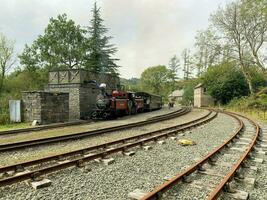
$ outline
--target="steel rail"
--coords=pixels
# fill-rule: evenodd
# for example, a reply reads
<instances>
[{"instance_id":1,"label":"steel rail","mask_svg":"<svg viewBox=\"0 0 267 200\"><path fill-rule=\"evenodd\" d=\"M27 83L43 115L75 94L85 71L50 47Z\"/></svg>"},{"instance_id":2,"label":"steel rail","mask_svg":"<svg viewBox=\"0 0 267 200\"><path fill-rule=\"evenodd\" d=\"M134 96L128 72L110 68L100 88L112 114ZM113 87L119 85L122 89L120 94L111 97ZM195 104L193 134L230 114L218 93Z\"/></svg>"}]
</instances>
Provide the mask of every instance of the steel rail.
<instances>
[{"instance_id":1,"label":"steel rail","mask_svg":"<svg viewBox=\"0 0 267 200\"><path fill-rule=\"evenodd\" d=\"M185 126L187 126L191 124L191 123L195 123L205 119L206 118L212 114L211 110L209 113L205 115L190 122L187 122L182 124L153 131L135 136L130 137L117 140L110 142L97 145L80 149L67 152L67 153L56 154L56 155L46 157L39 159L33 160L26 162L16 163L18 164L2 167L0 167L0 173L13 170L15 171L18 167L27 167L41 163L50 161L59 158L76 155L79 154L84 154L85 152L92 151L97 149L106 148L110 147L110 146L122 143L125 143L132 140L139 140L145 137L148 137L153 135L159 133L166 131L170 131L174 129L176 130L174 131L182 131L184 127L189 128ZM214 116L209 119L212 120L215 116ZM201 122L206 124L206 121ZM200 125L200 123L199 123L195 125Z\"/></svg>"},{"instance_id":2,"label":"steel rail","mask_svg":"<svg viewBox=\"0 0 267 200\"><path fill-rule=\"evenodd\" d=\"M167 114L162 117L160 117L160 116L156 118L150 119L144 121L136 122L130 124L120 125L117 126L100 129L82 132L73 134L58 136L46 138L30 140L26 141L16 142L12 143L0 144L0 152L2 151L13 150L29 146L33 146L43 144L49 144L61 141L64 141L72 139L79 139L90 136L94 136L100 134L108 133L116 131L119 131L139 126L146 125L173 118L181 116L190 112L190 108L184 108L178 112L167 115Z\"/></svg>"},{"instance_id":3,"label":"steel rail","mask_svg":"<svg viewBox=\"0 0 267 200\"><path fill-rule=\"evenodd\" d=\"M82 149L66 153L44 158L22 163L17 164L10 166L0 168L1 172L13 170L16 170L18 166L23 168L28 166L32 166L32 165L50 161L54 160L57 158L63 157L80 154L80 156L69 161L62 163L46 167L45 168L32 171L19 175L17 175L3 179L0 179L0 186L8 185L12 183L34 178L37 174L38 176L59 170L65 168L76 165L83 162L93 160L97 158L103 158L108 155L119 152L123 152L130 148L132 148L141 145L141 146L149 142L157 140L161 138L167 137L170 135L176 134L178 131L182 131L202 124L210 121L216 117L218 113L217 112L212 116L205 120L212 112L210 111L207 115L197 119L190 122L194 124L190 124L189 122L169 128L162 129L157 131L153 131L149 133L146 133L140 136L134 136L130 138L123 139L116 141L104 144ZM104 152L98 153L91 155L86 155L87 151L94 150L97 148L106 148L109 146L123 142L123 145L109 150L105 150ZM127 141L138 138L139 137L139 141L135 141L128 144L125 144ZM145 135L145 136L151 136L147 138L141 138ZM151 135L157 132L161 134ZM168 131L164 133L160 133L164 131Z\"/></svg>"},{"instance_id":4,"label":"steel rail","mask_svg":"<svg viewBox=\"0 0 267 200\"><path fill-rule=\"evenodd\" d=\"M176 175L168 181L164 183L155 189L151 192L144 196L141 200L150 200L159 198L162 194L164 192L169 189L180 181L186 179L186 177L194 172L199 169L201 169L202 165L209 161L210 160L218 153L224 148L226 147L226 145L232 142L234 138L238 137L238 136L244 127L244 124L242 120L241 120L233 114L231 113L225 113L231 116L237 120L239 124L239 126L231 137L230 139L229 139L210 153L206 155L206 156L196 163L190 167L186 169L180 173Z\"/></svg>"},{"instance_id":5,"label":"steel rail","mask_svg":"<svg viewBox=\"0 0 267 200\"><path fill-rule=\"evenodd\" d=\"M35 127L23 128L17 129L13 129L4 131L0 131L0 136L13 135L11 134L22 133L35 132L43 130L52 129L60 128L70 126L75 126L87 124L91 122L94 122L94 120L85 120L81 121L68 122L60 123L56 123L47 125L43 125ZM156 118L162 116L164 116L174 114L183 110L183 108L181 108L177 110L163 115L153 117Z\"/></svg>"},{"instance_id":6,"label":"steel rail","mask_svg":"<svg viewBox=\"0 0 267 200\"><path fill-rule=\"evenodd\" d=\"M232 180L236 173L239 169L244 161L246 160L253 149L253 148L256 143L260 133L260 129L261 131L259 124L253 120L239 114L235 114L246 119L252 123L255 127L256 129L256 133L253 139L248 148L238 161L235 163L231 169L231 170L224 178L212 192L208 197L208 200L214 200L218 198L223 190L224 187ZM231 113L230 111L229 113Z\"/></svg>"}]
</instances>

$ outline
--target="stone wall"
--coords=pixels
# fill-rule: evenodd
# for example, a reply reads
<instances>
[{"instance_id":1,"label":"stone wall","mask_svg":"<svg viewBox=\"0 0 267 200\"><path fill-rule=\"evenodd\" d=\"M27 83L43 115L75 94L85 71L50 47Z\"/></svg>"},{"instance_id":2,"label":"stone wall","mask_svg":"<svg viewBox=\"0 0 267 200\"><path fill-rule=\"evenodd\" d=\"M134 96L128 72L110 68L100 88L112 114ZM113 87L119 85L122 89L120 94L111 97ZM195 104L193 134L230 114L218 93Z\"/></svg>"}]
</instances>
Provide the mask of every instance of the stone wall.
<instances>
[{"instance_id":1,"label":"stone wall","mask_svg":"<svg viewBox=\"0 0 267 200\"><path fill-rule=\"evenodd\" d=\"M72 121L82 119L86 119L90 117L90 114L95 107L96 96L98 95L99 91L99 90L95 85L91 84L49 84L45 91L50 92L60 92L69 93L69 119Z\"/></svg>"},{"instance_id":2,"label":"stone wall","mask_svg":"<svg viewBox=\"0 0 267 200\"><path fill-rule=\"evenodd\" d=\"M67 93L50 93L42 91L35 91L33 92L23 92L22 94L23 108L23 117L24 121L29 122L33 122L31 121L36 120L41 124L45 124L61 122L65 122L69 121L69 94Z\"/></svg>"}]
</instances>

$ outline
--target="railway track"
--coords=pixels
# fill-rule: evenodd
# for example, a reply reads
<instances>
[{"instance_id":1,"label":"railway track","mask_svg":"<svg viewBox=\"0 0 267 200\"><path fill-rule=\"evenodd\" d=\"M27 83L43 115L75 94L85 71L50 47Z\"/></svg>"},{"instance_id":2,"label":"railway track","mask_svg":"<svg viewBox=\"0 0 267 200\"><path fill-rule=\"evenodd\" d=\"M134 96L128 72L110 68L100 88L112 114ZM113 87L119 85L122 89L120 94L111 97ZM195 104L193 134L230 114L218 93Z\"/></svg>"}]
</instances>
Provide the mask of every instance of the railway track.
<instances>
[{"instance_id":1,"label":"railway track","mask_svg":"<svg viewBox=\"0 0 267 200\"><path fill-rule=\"evenodd\" d=\"M46 125L37 126L37 127L24 128L9 130L4 131L0 131L0 136L10 136L19 133L25 133L34 132L51 129L62 128L62 127L75 126L87 124L97 121L98 120L79 120L81 121L68 122L62 123L58 123ZM151 118L149 119L155 118L159 118L157 117L172 115L179 112L183 111L184 108L181 108L177 110L163 115L157 116Z\"/></svg>"},{"instance_id":2,"label":"railway track","mask_svg":"<svg viewBox=\"0 0 267 200\"><path fill-rule=\"evenodd\" d=\"M18 163L14 165L7 166L0 168L0 173L4 178L0 179L0 186L8 185L16 182L23 181L29 179L35 179L41 176L55 171L73 166L84 166L85 162L93 161L95 159L102 159L111 154L120 152L127 153L127 151L133 148L141 146L142 147L151 142L174 135L178 133L206 123L212 120L217 116L217 112L212 111L210 110L206 115L187 123L182 124L170 127L155 131L148 132L141 135L131 137L122 139L115 141L99 145L81 149L63 154L59 154L39 159L33 160L26 162Z\"/></svg>"},{"instance_id":3,"label":"railway track","mask_svg":"<svg viewBox=\"0 0 267 200\"><path fill-rule=\"evenodd\" d=\"M191 110L190 108L186 107L170 113L163 115L150 118L144 121L137 122L129 124L122 125L111 127L100 129L82 132L73 134L58 136L46 138L36 139L32 140L22 141L11 143L0 144L0 151L15 150L26 147L32 147L37 145L46 144L51 144L57 142L68 141L66 140L80 139L101 134L124 130L127 129L137 127L154 123L170 119L181 116L190 112Z\"/></svg>"},{"instance_id":4,"label":"railway track","mask_svg":"<svg viewBox=\"0 0 267 200\"><path fill-rule=\"evenodd\" d=\"M191 194L190 198L205 199L212 200L222 196L231 199L239 198L240 199L247 199L249 194L244 191L239 191L232 187L234 182L233 180L237 180L240 182L253 179L244 177L244 169L247 169L246 162L251 156L252 151L255 150L255 146L259 141L261 131L259 125L254 121L238 114L227 112L223 112L238 120L239 126L235 131L231 138L230 138L222 144L193 165L189 167L166 182L156 188L151 192L143 196L141 200L161 199L166 200L178 199L182 196L190 197L187 194ZM255 170L255 167L251 167L250 170ZM259 161L259 159L254 159L254 161Z\"/></svg>"}]
</instances>

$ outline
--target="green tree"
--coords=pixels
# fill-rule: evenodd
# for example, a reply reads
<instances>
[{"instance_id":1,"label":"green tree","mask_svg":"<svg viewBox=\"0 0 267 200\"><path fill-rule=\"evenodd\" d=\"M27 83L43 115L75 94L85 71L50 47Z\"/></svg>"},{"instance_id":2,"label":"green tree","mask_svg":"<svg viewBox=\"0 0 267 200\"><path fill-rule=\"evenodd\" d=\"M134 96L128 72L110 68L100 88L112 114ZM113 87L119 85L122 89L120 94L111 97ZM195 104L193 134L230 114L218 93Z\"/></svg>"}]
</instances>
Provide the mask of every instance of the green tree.
<instances>
[{"instance_id":1,"label":"green tree","mask_svg":"<svg viewBox=\"0 0 267 200\"><path fill-rule=\"evenodd\" d=\"M222 43L227 43L229 48L231 49L231 54L229 54L232 60L238 61L238 64L241 69L246 80L248 84L250 93L254 93L255 88L253 87L252 80L253 79L250 68L255 65L261 70L265 72L266 71L263 59L265 58L260 53L264 47L264 43L266 42L267 38L267 20L266 9L267 5L264 1L240 0L227 4L225 8L219 8L217 12L212 16L212 25L216 28L218 33L220 33Z\"/></svg>"},{"instance_id":2,"label":"green tree","mask_svg":"<svg viewBox=\"0 0 267 200\"><path fill-rule=\"evenodd\" d=\"M235 63L224 63L219 65L210 67L208 68L207 72L202 75L201 79L203 83L207 88L208 93L218 101L223 104L225 104L235 97L237 98L248 95L249 91L249 89L246 81L244 76L241 70L235 67Z\"/></svg>"},{"instance_id":3,"label":"green tree","mask_svg":"<svg viewBox=\"0 0 267 200\"><path fill-rule=\"evenodd\" d=\"M115 62L119 60L111 57L117 52L117 48L112 44L109 44L109 42L112 37L108 36L105 34L109 31L108 30L103 24L103 20L101 17L100 12L100 8L98 8L96 3L95 1L94 8L92 9L93 17L91 21L90 20L90 25L88 28L88 32L90 36L89 38L88 45L88 55L89 53L86 63L86 69L99 73L106 72L114 74L117 74L118 69L118 65Z\"/></svg>"},{"instance_id":4,"label":"green tree","mask_svg":"<svg viewBox=\"0 0 267 200\"><path fill-rule=\"evenodd\" d=\"M79 25L75 25L75 22L72 20L68 20L66 14L58 15L56 19L51 18L47 27L46 27L44 35L39 36L37 40L34 41L31 47L26 45L23 53L19 56L21 64L26 68L31 71L35 70L39 68L44 68L48 70L55 69L65 69L80 68L84 65L84 61L86 44L85 39L83 35L85 32Z\"/></svg>"},{"instance_id":5,"label":"green tree","mask_svg":"<svg viewBox=\"0 0 267 200\"><path fill-rule=\"evenodd\" d=\"M170 93L171 89L170 85L171 81L170 76L170 71L165 67L167 66L159 65L158 66L150 67L143 71L143 72L141 75L141 87L143 91L149 92L151 93L160 95L167 99L167 95Z\"/></svg>"},{"instance_id":6,"label":"green tree","mask_svg":"<svg viewBox=\"0 0 267 200\"><path fill-rule=\"evenodd\" d=\"M6 75L7 71L8 72L15 62L16 61L14 55L14 42L8 39L2 34L0 34L0 97L3 92L4 82Z\"/></svg>"},{"instance_id":7,"label":"green tree","mask_svg":"<svg viewBox=\"0 0 267 200\"><path fill-rule=\"evenodd\" d=\"M186 81L183 84L183 89L184 91L181 103L183 105L189 105L193 104L194 98L194 88L199 82L199 80L197 79L190 79Z\"/></svg>"}]
</instances>

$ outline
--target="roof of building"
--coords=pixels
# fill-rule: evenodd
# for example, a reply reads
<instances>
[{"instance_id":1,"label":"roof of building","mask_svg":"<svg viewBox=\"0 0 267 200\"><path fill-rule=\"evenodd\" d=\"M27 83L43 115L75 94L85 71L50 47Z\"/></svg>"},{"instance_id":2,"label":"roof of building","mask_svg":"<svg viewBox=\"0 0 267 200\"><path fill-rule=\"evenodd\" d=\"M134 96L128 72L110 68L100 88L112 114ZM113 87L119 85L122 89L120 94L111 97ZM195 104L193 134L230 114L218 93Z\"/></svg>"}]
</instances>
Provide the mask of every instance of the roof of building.
<instances>
[{"instance_id":1,"label":"roof of building","mask_svg":"<svg viewBox=\"0 0 267 200\"><path fill-rule=\"evenodd\" d=\"M169 96L170 97L182 97L184 93L184 92L183 88L182 90L176 90L172 92Z\"/></svg>"}]
</instances>

